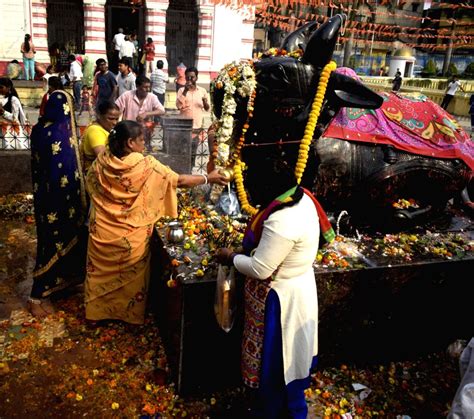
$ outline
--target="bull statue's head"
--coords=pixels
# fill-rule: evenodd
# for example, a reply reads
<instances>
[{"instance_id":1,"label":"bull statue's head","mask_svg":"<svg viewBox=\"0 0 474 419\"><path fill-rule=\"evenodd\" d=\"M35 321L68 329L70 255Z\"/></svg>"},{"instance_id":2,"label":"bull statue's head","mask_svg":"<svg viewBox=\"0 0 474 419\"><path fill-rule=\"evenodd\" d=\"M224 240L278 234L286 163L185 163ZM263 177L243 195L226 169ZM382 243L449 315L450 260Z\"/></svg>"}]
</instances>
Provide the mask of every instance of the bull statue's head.
<instances>
[{"instance_id":1,"label":"bull statue's head","mask_svg":"<svg viewBox=\"0 0 474 419\"><path fill-rule=\"evenodd\" d=\"M232 93L235 104L233 131L230 142L235 144L241 136L244 125L244 138L243 157L247 165L252 165L264 156L277 156L285 159L290 166L295 167L298 154L299 143L303 137L323 69L331 60L344 17L337 15L318 27L316 23L310 23L302 27L285 38L277 54L267 54L252 63L256 83L250 112L248 108L250 94L244 95L239 87ZM378 108L382 102L381 97L354 79L341 74L331 73L317 126L314 132L313 138L320 137L326 126L340 108L346 106L370 108ZM217 118L223 119L228 108L226 98L229 98L229 90L218 76L213 86L213 109ZM314 155L309 155L308 169L305 173L302 183L310 187L314 180L314 173L310 168L314 163ZM236 81L235 72L243 67L237 65L228 67L226 77ZM245 147L250 144L261 145L261 147ZM241 76L241 81L251 76Z\"/></svg>"}]
</instances>

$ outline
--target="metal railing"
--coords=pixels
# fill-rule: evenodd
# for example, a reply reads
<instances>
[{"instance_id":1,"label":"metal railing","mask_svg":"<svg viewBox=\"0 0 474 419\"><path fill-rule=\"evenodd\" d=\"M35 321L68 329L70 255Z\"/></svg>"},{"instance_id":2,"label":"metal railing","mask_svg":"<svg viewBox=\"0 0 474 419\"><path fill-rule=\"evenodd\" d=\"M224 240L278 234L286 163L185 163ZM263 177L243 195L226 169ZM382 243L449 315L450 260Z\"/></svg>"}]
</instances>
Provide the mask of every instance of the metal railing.
<instances>
[{"instance_id":1,"label":"metal railing","mask_svg":"<svg viewBox=\"0 0 474 419\"><path fill-rule=\"evenodd\" d=\"M32 125L27 124L23 125L9 122L0 122L0 151L23 151L30 150L31 146L31 137ZM201 129L197 131L194 130L192 135L198 142L195 154L192 157L194 162L193 173L206 173L209 156L208 134L206 129ZM157 123L144 123L144 134L148 153L157 153L159 159L159 153L163 152L163 128L159 122ZM76 125L76 134L80 141L84 132L88 125Z\"/></svg>"}]
</instances>

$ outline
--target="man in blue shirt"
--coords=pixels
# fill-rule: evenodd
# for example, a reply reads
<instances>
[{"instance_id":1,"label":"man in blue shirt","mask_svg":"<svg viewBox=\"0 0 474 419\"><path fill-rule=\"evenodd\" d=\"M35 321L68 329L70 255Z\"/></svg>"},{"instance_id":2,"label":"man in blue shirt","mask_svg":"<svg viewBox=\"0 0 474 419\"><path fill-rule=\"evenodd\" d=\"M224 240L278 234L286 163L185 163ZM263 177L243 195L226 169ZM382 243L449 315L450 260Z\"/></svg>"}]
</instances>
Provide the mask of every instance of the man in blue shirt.
<instances>
[{"instance_id":1,"label":"man in blue shirt","mask_svg":"<svg viewBox=\"0 0 474 419\"><path fill-rule=\"evenodd\" d=\"M95 83L97 87L96 98L96 108L100 103L109 101L114 102L117 96L117 81L115 75L108 70L107 62L101 58L96 61L96 68L98 72L95 77Z\"/></svg>"}]
</instances>

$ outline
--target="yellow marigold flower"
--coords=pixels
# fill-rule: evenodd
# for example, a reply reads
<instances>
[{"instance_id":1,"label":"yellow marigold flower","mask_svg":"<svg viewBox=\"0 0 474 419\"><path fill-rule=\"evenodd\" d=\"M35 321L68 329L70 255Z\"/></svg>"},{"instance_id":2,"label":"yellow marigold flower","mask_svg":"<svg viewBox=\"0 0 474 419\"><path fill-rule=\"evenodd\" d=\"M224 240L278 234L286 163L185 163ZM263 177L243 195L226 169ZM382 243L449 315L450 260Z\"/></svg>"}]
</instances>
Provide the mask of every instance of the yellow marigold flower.
<instances>
[{"instance_id":1,"label":"yellow marigold flower","mask_svg":"<svg viewBox=\"0 0 474 419\"><path fill-rule=\"evenodd\" d=\"M76 398L77 401L81 401L83 400L83 396L81 394L77 393L75 398Z\"/></svg>"},{"instance_id":2,"label":"yellow marigold flower","mask_svg":"<svg viewBox=\"0 0 474 419\"><path fill-rule=\"evenodd\" d=\"M119 409L120 405L118 404L120 403L114 402L111 404L111 408L114 410L115 410Z\"/></svg>"}]
</instances>

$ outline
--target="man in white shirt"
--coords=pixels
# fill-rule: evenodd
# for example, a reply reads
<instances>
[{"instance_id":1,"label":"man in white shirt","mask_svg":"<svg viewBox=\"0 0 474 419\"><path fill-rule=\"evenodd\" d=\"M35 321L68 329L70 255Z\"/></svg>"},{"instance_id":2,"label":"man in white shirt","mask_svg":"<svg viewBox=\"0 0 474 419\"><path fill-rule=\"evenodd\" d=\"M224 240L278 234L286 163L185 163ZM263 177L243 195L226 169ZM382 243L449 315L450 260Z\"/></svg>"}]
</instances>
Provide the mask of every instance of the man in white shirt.
<instances>
[{"instance_id":1,"label":"man in white shirt","mask_svg":"<svg viewBox=\"0 0 474 419\"><path fill-rule=\"evenodd\" d=\"M164 107L165 101L166 84L169 80L168 75L163 72L164 62L161 60L157 60L157 69L154 70L150 76L152 88L152 92L157 96L160 102Z\"/></svg>"},{"instance_id":2,"label":"man in white shirt","mask_svg":"<svg viewBox=\"0 0 474 419\"><path fill-rule=\"evenodd\" d=\"M454 96L456 92L459 88L464 92L465 92L458 79L457 76L453 76L451 81L448 85L446 92L446 93L441 104L441 107L446 110L447 109L449 104Z\"/></svg>"},{"instance_id":3,"label":"man in white shirt","mask_svg":"<svg viewBox=\"0 0 474 419\"><path fill-rule=\"evenodd\" d=\"M130 62L134 61L133 60L133 55L135 51L135 45L130 41L129 36L125 36L124 40L121 45L120 48L119 55L119 59L121 59L125 57L130 58Z\"/></svg>"},{"instance_id":4,"label":"man in white shirt","mask_svg":"<svg viewBox=\"0 0 474 419\"><path fill-rule=\"evenodd\" d=\"M119 74L117 75L118 93L119 96L128 91L135 90L136 86L135 81L136 81L136 77L131 69L131 63L130 58L124 57L119 60L118 68Z\"/></svg>"},{"instance_id":5,"label":"man in white shirt","mask_svg":"<svg viewBox=\"0 0 474 419\"><path fill-rule=\"evenodd\" d=\"M69 78L72 84L75 106L76 109L79 109L81 101L82 80L83 76L82 67L75 55L71 54L68 58L70 65L69 74Z\"/></svg>"},{"instance_id":6,"label":"man in white shirt","mask_svg":"<svg viewBox=\"0 0 474 419\"><path fill-rule=\"evenodd\" d=\"M122 44L124 41L125 36L122 28L118 28L118 33L114 35L114 37L112 41L113 47L113 56L111 62L111 71L117 73L117 69L119 57L120 48Z\"/></svg>"}]
</instances>

